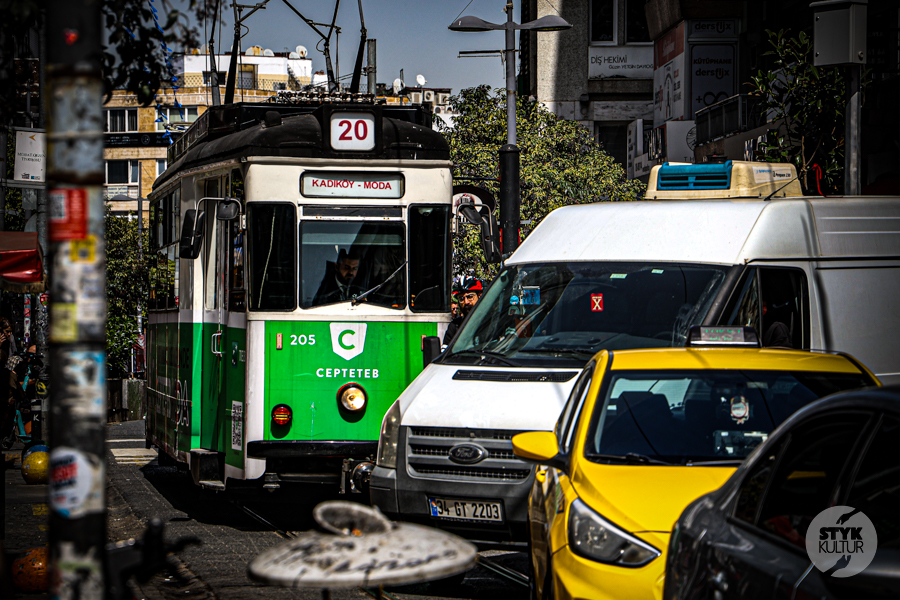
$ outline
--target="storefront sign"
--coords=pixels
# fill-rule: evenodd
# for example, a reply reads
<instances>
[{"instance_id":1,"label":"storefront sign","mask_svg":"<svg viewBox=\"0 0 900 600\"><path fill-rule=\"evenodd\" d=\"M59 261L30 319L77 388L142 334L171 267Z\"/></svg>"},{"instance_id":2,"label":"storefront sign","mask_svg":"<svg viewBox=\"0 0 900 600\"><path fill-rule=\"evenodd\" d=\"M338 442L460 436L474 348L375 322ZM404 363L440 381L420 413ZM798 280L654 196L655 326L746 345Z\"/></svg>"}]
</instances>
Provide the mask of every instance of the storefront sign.
<instances>
[{"instance_id":1,"label":"storefront sign","mask_svg":"<svg viewBox=\"0 0 900 600\"><path fill-rule=\"evenodd\" d=\"M304 197L321 198L358 198L397 199L403 196L403 177L400 173L320 172L309 171L302 174L300 180L300 192Z\"/></svg>"},{"instance_id":2,"label":"storefront sign","mask_svg":"<svg viewBox=\"0 0 900 600\"><path fill-rule=\"evenodd\" d=\"M710 20L697 20L688 22L688 36L689 40L700 39L737 39L738 35L738 22L733 19L714 19Z\"/></svg>"},{"instance_id":3,"label":"storefront sign","mask_svg":"<svg viewBox=\"0 0 900 600\"><path fill-rule=\"evenodd\" d=\"M45 153L45 134L33 131L16 131L16 140L14 170L14 181L44 182Z\"/></svg>"},{"instance_id":4,"label":"storefront sign","mask_svg":"<svg viewBox=\"0 0 900 600\"><path fill-rule=\"evenodd\" d=\"M653 75L653 55L654 51L651 45L641 46L589 46L589 79L610 77L641 78L650 79Z\"/></svg>"},{"instance_id":5,"label":"storefront sign","mask_svg":"<svg viewBox=\"0 0 900 600\"><path fill-rule=\"evenodd\" d=\"M165 147L169 146L169 141L163 137L166 132L154 132L150 133L122 133L106 134L104 137L104 144L106 148L119 147Z\"/></svg>"},{"instance_id":6,"label":"storefront sign","mask_svg":"<svg viewBox=\"0 0 900 600\"><path fill-rule=\"evenodd\" d=\"M735 77L736 47L732 44L699 44L690 46L691 64L690 70L691 90L691 114L710 105L733 96L735 92Z\"/></svg>"}]
</instances>

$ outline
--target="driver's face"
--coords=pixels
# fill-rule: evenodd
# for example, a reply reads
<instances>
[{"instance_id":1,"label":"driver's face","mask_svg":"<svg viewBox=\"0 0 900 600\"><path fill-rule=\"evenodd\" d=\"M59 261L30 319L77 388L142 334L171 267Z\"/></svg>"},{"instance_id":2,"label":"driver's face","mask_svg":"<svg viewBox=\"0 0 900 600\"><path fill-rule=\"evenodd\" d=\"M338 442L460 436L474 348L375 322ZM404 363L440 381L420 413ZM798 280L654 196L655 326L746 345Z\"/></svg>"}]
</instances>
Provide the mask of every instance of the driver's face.
<instances>
[{"instance_id":1,"label":"driver's face","mask_svg":"<svg viewBox=\"0 0 900 600\"><path fill-rule=\"evenodd\" d=\"M350 259L348 258L337 264L337 278L345 285L350 284L355 277L359 269L359 259Z\"/></svg>"}]
</instances>

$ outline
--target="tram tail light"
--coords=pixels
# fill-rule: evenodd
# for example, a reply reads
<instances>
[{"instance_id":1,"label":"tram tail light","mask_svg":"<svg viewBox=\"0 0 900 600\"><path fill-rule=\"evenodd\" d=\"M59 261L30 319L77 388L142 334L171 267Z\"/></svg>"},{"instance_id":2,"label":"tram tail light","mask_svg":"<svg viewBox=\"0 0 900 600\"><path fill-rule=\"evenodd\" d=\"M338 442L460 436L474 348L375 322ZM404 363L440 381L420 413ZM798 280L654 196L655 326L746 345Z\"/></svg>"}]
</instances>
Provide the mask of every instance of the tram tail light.
<instances>
[{"instance_id":1,"label":"tram tail light","mask_svg":"<svg viewBox=\"0 0 900 600\"><path fill-rule=\"evenodd\" d=\"M274 424L280 426L289 425L292 419L292 411L290 407L284 404L280 404L273 409L272 414L272 420Z\"/></svg>"},{"instance_id":2,"label":"tram tail light","mask_svg":"<svg viewBox=\"0 0 900 600\"><path fill-rule=\"evenodd\" d=\"M353 412L362 410L366 406L367 396L362 387L356 384L347 384L338 390L338 399L340 404L347 410Z\"/></svg>"}]
</instances>

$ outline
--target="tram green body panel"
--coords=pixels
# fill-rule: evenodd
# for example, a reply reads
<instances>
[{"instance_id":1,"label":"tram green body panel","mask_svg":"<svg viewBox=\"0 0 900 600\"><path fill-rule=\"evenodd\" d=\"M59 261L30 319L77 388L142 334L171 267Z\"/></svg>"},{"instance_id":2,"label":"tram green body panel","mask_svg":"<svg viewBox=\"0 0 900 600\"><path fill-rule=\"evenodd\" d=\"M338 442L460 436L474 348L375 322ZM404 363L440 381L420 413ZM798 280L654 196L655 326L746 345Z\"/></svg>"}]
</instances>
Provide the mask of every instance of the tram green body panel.
<instances>
[{"instance_id":1,"label":"tram green body panel","mask_svg":"<svg viewBox=\"0 0 900 600\"><path fill-rule=\"evenodd\" d=\"M271 321L266 323L265 340L265 440L305 440L374 441L378 439L384 414L422 369L422 337L437 335L436 323ZM366 391L367 401L365 409L359 413L348 412L339 404L338 391L348 383L357 383ZM270 417L272 411L278 404L286 404L293 410L291 426L274 426Z\"/></svg>"}]
</instances>

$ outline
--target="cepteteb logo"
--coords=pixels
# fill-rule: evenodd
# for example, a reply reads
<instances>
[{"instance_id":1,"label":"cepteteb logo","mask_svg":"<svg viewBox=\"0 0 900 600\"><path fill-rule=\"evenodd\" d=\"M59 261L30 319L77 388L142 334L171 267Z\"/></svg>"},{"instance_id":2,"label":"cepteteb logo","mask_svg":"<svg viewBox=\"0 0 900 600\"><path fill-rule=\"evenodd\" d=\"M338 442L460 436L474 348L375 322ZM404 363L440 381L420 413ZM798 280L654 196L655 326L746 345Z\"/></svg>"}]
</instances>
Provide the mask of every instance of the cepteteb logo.
<instances>
[{"instance_id":1,"label":"cepteteb logo","mask_svg":"<svg viewBox=\"0 0 900 600\"><path fill-rule=\"evenodd\" d=\"M858 574L866 568L874 558L877 547L877 535L874 525L868 517L858 509L848 506L834 506L819 513L810 524L806 539L806 546L810 559L819 570L834 577L844 578Z\"/></svg>"}]
</instances>

